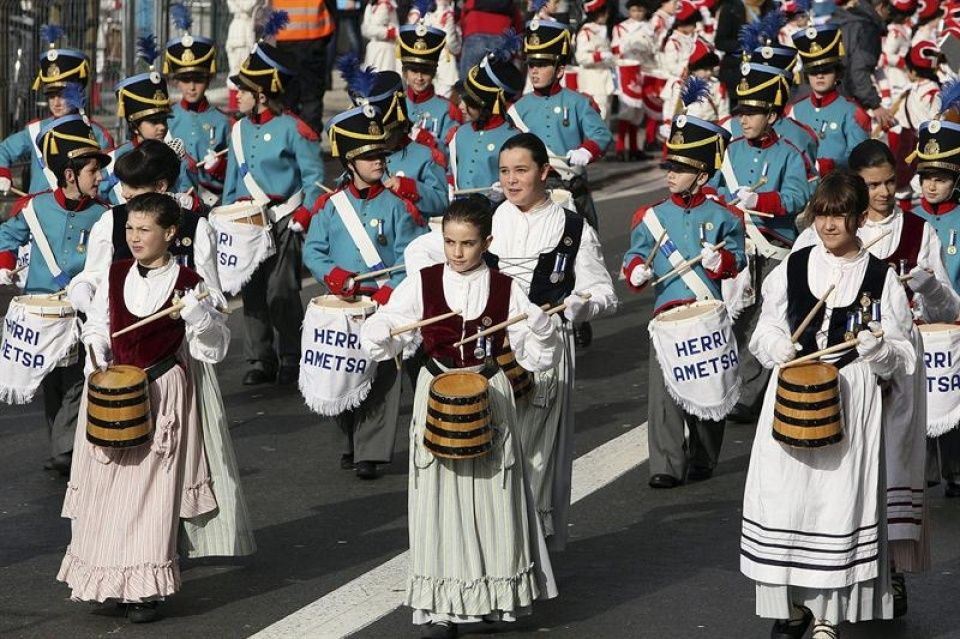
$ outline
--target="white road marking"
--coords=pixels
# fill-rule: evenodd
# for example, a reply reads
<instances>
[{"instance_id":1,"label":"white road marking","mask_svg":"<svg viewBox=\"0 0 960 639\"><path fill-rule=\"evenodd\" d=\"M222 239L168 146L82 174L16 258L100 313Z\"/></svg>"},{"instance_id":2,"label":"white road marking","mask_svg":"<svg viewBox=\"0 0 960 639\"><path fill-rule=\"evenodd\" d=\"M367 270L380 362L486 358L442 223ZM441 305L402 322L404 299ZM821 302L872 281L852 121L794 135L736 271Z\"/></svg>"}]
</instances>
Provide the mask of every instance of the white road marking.
<instances>
[{"instance_id":1,"label":"white road marking","mask_svg":"<svg viewBox=\"0 0 960 639\"><path fill-rule=\"evenodd\" d=\"M407 577L408 550L255 634L252 639L322 638L327 639L346 637L375 622L390 613L401 605ZM572 503L576 503L613 482L648 459L647 422L582 455L573 463Z\"/></svg>"}]
</instances>

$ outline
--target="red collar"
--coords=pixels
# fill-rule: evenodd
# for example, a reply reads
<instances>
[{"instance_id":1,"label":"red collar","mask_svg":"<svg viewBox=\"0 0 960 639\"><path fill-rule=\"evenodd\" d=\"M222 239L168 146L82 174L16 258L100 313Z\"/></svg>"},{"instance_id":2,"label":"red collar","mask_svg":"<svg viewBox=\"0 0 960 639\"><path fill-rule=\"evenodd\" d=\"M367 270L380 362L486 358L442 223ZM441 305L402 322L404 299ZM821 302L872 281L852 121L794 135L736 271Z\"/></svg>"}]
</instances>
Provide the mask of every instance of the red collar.
<instances>
[{"instance_id":1,"label":"red collar","mask_svg":"<svg viewBox=\"0 0 960 639\"><path fill-rule=\"evenodd\" d=\"M471 122L474 130L479 132L480 130L487 131L497 128L505 122L505 118L501 115L491 115L489 119L481 126L480 126L478 121Z\"/></svg>"},{"instance_id":2,"label":"red collar","mask_svg":"<svg viewBox=\"0 0 960 639\"><path fill-rule=\"evenodd\" d=\"M79 200L69 200L61 188L58 188L52 192L56 201L62 209L75 212L83 210L87 208L93 203L94 200L82 194Z\"/></svg>"},{"instance_id":3,"label":"red collar","mask_svg":"<svg viewBox=\"0 0 960 639\"><path fill-rule=\"evenodd\" d=\"M825 107L834 102L839 96L837 89L834 89L822 96L818 96L814 93L810 93L810 100L812 105L817 108Z\"/></svg>"},{"instance_id":4,"label":"red collar","mask_svg":"<svg viewBox=\"0 0 960 639\"><path fill-rule=\"evenodd\" d=\"M353 196L362 199L369 200L374 198L384 191L385 187L381 184L376 184L366 189L361 190L356 187L355 183L351 181L348 185L348 189Z\"/></svg>"},{"instance_id":5,"label":"red collar","mask_svg":"<svg viewBox=\"0 0 960 639\"><path fill-rule=\"evenodd\" d=\"M691 209L703 204L706 200L706 196L699 190L687 198L679 194L673 194L669 197L673 203L679 207L686 209Z\"/></svg>"},{"instance_id":6,"label":"red collar","mask_svg":"<svg viewBox=\"0 0 960 639\"><path fill-rule=\"evenodd\" d=\"M190 103L182 98L180 102L180 105L183 110L201 113L207 111L209 108L209 103L206 97L204 96L196 103Z\"/></svg>"},{"instance_id":7,"label":"red collar","mask_svg":"<svg viewBox=\"0 0 960 639\"><path fill-rule=\"evenodd\" d=\"M435 93L434 87L431 84L423 93L416 94L412 88L408 87L407 90L407 97L416 104L419 104L427 101L434 97Z\"/></svg>"},{"instance_id":8,"label":"red collar","mask_svg":"<svg viewBox=\"0 0 960 639\"><path fill-rule=\"evenodd\" d=\"M547 89L534 89L534 93L539 96L543 97L552 96L557 94L563 89L558 79Z\"/></svg>"},{"instance_id":9,"label":"red collar","mask_svg":"<svg viewBox=\"0 0 960 639\"><path fill-rule=\"evenodd\" d=\"M248 117L254 125L264 125L273 119L276 115L270 108L261 113L251 112Z\"/></svg>"},{"instance_id":10,"label":"red collar","mask_svg":"<svg viewBox=\"0 0 960 639\"><path fill-rule=\"evenodd\" d=\"M951 200L945 201L935 205L928 202L925 198L921 198L921 206L928 214L940 216L950 212L957 207L957 203Z\"/></svg>"},{"instance_id":11,"label":"red collar","mask_svg":"<svg viewBox=\"0 0 960 639\"><path fill-rule=\"evenodd\" d=\"M775 131L772 128L770 131L758 140L746 140L749 145L756 148L766 149L773 145L778 141L779 137Z\"/></svg>"}]
</instances>

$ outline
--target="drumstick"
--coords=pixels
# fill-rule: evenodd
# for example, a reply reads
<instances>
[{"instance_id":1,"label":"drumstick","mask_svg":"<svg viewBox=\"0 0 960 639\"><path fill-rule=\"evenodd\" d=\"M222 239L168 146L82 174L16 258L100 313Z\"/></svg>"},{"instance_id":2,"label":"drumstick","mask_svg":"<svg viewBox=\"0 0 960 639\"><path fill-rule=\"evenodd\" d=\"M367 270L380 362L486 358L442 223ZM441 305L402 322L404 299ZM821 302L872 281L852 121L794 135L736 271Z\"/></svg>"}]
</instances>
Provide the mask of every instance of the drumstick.
<instances>
[{"instance_id":1,"label":"drumstick","mask_svg":"<svg viewBox=\"0 0 960 639\"><path fill-rule=\"evenodd\" d=\"M479 187L477 188L458 189L454 191L454 195L462 195L482 193L488 192L492 190L492 187Z\"/></svg>"},{"instance_id":2,"label":"drumstick","mask_svg":"<svg viewBox=\"0 0 960 639\"><path fill-rule=\"evenodd\" d=\"M90 359L93 366L94 370L100 369L100 367L94 352L92 346L88 344L87 347L87 351Z\"/></svg>"},{"instance_id":3,"label":"drumstick","mask_svg":"<svg viewBox=\"0 0 960 639\"><path fill-rule=\"evenodd\" d=\"M690 259L679 265L663 276L653 281L652 285L656 285L678 274L682 271L695 265L703 259L702 254ZM725 240L711 247L715 250L719 249L725 246L726 242Z\"/></svg>"},{"instance_id":4,"label":"drumstick","mask_svg":"<svg viewBox=\"0 0 960 639\"><path fill-rule=\"evenodd\" d=\"M891 106L890 111L891 117L895 114L907 96L910 91L905 91L900 94L895 102ZM871 138L878 138L883 132L883 126L879 124L871 131Z\"/></svg>"},{"instance_id":5,"label":"drumstick","mask_svg":"<svg viewBox=\"0 0 960 639\"><path fill-rule=\"evenodd\" d=\"M55 299L60 297L65 293L67 289L64 288L56 292L52 293L48 295L48 299Z\"/></svg>"},{"instance_id":6,"label":"drumstick","mask_svg":"<svg viewBox=\"0 0 960 639\"><path fill-rule=\"evenodd\" d=\"M26 263L16 268L16 269L11 273L15 275L18 274L23 271L29 267L29 263Z\"/></svg>"},{"instance_id":7,"label":"drumstick","mask_svg":"<svg viewBox=\"0 0 960 639\"><path fill-rule=\"evenodd\" d=\"M335 190L331 189L323 184L322 183L316 182L315 184L327 193L333 193L334 191Z\"/></svg>"},{"instance_id":8,"label":"drumstick","mask_svg":"<svg viewBox=\"0 0 960 639\"><path fill-rule=\"evenodd\" d=\"M796 344L815 316L823 306L829 296L834 291L836 284L832 284L805 317L791 337L791 341Z\"/></svg>"},{"instance_id":9,"label":"drumstick","mask_svg":"<svg viewBox=\"0 0 960 639\"><path fill-rule=\"evenodd\" d=\"M645 260L644 265L648 267L652 264L656 254L663 242L666 238L667 234L666 230L664 229L657 240L653 248Z\"/></svg>"},{"instance_id":10,"label":"drumstick","mask_svg":"<svg viewBox=\"0 0 960 639\"><path fill-rule=\"evenodd\" d=\"M24 197L28 195L29 194L21 190L11 186L8 192L13 194L18 197Z\"/></svg>"},{"instance_id":11,"label":"drumstick","mask_svg":"<svg viewBox=\"0 0 960 639\"><path fill-rule=\"evenodd\" d=\"M741 210L750 215L755 216L766 218L773 218L777 217L773 214L755 210L743 208Z\"/></svg>"},{"instance_id":12,"label":"drumstick","mask_svg":"<svg viewBox=\"0 0 960 639\"><path fill-rule=\"evenodd\" d=\"M879 235L868 243L863 246L863 250L867 250L893 231L888 229Z\"/></svg>"},{"instance_id":13,"label":"drumstick","mask_svg":"<svg viewBox=\"0 0 960 639\"><path fill-rule=\"evenodd\" d=\"M455 310L446 313L394 328L390 332L390 336L394 337L403 333L439 322L461 314L460 310Z\"/></svg>"},{"instance_id":14,"label":"drumstick","mask_svg":"<svg viewBox=\"0 0 960 639\"><path fill-rule=\"evenodd\" d=\"M843 342L820 350L787 362L781 365L781 369L810 361L832 353L848 349L856 345L858 341L857 337ZM883 331L878 331L873 333L874 336L879 338L883 336Z\"/></svg>"},{"instance_id":15,"label":"drumstick","mask_svg":"<svg viewBox=\"0 0 960 639\"><path fill-rule=\"evenodd\" d=\"M405 269L405 264L399 264L394 266L356 275L353 279L354 283L377 277L397 271Z\"/></svg>"},{"instance_id":16,"label":"drumstick","mask_svg":"<svg viewBox=\"0 0 960 639\"><path fill-rule=\"evenodd\" d=\"M478 339L497 332L502 329L525 320L529 317L525 312L520 314L477 333L467 337L453 344L455 348L477 340ZM546 315L553 315L566 309L566 304L560 304L545 311ZM592 295L589 293L577 294L584 299L589 299Z\"/></svg>"},{"instance_id":17,"label":"drumstick","mask_svg":"<svg viewBox=\"0 0 960 639\"><path fill-rule=\"evenodd\" d=\"M561 312L567 308L567 304L563 303L551 308L545 310L545 314L549 316L553 315L557 313ZM585 300L589 300L591 297L591 293L577 293L578 296Z\"/></svg>"},{"instance_id":18,"label":"drumstick","mask_svg":"<svg viewBox=\"0 0 960 639\"><path fill-rule=\"evenodd\" d=\"M168 307L142 319L137 322L118 331L112 334L112 338L128 333L136 329L160 319L171 315L183 309L184 305L179 299L173 303ZM205 291L195 295L198 301L203 299L209 296L209 292Z\"/></svg>"},{"instance_id":19,"label":"drumstick","mask_svg":"<svg viewBox=\"0 0 960 639\"><path fill-rule=\"evenodd\" d=\"M764 173L758 180L755 184L747 187L745 189L751 192L755 192L759 188L766 184L768 180L767 176ZM728 204L731 206L736 206L740 202L740 198L735 198Z\"/></svg>"}]
</instances>

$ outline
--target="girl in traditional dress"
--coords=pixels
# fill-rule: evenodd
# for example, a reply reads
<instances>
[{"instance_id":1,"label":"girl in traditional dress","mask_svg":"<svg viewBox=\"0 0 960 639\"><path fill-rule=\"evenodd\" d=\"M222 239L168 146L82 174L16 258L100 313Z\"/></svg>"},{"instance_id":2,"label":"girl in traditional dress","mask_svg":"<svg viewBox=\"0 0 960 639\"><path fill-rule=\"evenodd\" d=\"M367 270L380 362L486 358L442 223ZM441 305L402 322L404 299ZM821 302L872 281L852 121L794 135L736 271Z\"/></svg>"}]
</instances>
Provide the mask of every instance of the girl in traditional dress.
<instances>
[{"instance_id":1,"label":"girl in traditional dress","mask_svg":"<svg viewBox=\"0 0 960 639\"><path fill-rule=\"evenodd\" d=\"M391 337L391 329L458 309L460 315L420 328L423 349L429 359L417 382L410 436L409 522L411 563L405 603L414 610L413 622L424 625L422 637L454 637L457 624L485 621L511 621L529 612L534 600L556 597L552 569L525 479L512 386L494 358L501 354L506 337L520 365L531 372L554 367L561 351L558 335L549 317L527 298L518 283L486 266L482 255L491 243L491 214L485 198L473 196L454 202L444 215L442 226L446 264L437 264L410 275L396 288L389 302L363 324L360 344L380 361L396 357L412 341L414 332ZM450 370L478 372L488 379L491 423L495 431L492 451L472 459L451 459L434 456L424 440L431 384L437 375ZM524 312L528 318L475 343L454 347L455 341Z\"/></svg>"},{"instance_id":2,"label":"girl in traditional dress","mask_svg":"<svg viewBox=\"0 0 960 639\"><path fill-rule=\"evenodd\" d=\"M380 71L400 70L400 63L395 54L395 44L398 34L399 25L396 5L393 0L369 0L365 5L361 27L361 34L367 42L364 57L364 66L371 66Z\"/></svg>"},{"instance_id":3,"label":"girl in traditional dress","mask_svg":"<svg viewBox=\"0 0 960 639\"><path fill-rule=\"evenodd\" d=\"M592 98L599 109L601 117L606 121L614 88L613 72L616 66L610 43L607 24L611 12L606 0L592 0L584 4L586 20L576 35L575 60L580 69L578 79L578 90Z\"/></svg>"},{"instance_id":4,"label":"girl in traditional dress","mask_svg":"<svg viewBox=\"0 0 960 639\"><path fill-rule=\"evenodd\" d=\"M231 337L223 314L199 294L204 290L202 279L191 269L178 265L169 252L180 218L180 206L166 194L148 193L129 200L126 237L134 259L115 262L93 300L81 338L101 367L110 363L132 365L146 370L154 431L150 442L133 448L105 448L87 441L85 409L81 408L72 473L61 514L72 520L72 537L57 578L71 587L73 600L128 603L127 614L132 623L155 621L158 601L179 591L178 530L181 522L212 512L217 508L204 451L197 399L190 372L197 362L217 363L224 358ZM178 318L166 317L114 338L110 335L171 304L177 297L184 304Z\"/></svg>"},{"instance_id":5,"label":"girl in traditional dress","mask_svg":"<svg viewBox=\"0 0 960 639\"><path fill-rule=\"evenodd\" d=\"M911 341L912 319L904 288L887 264L869 254L857 238L857 229L863 225L869 202L868 188L861 177L839 169L823 178L810 204L820 244L795 251L763 281L763 308L749 347L763 366L777 369L799 356L842 343L855 334L856 344L822 359L839 368L839 387L843 429L841 438L827 445L807 448L787 444L772 428L778 391L778 374L771 377L754 441L745 489L741 541L741 571L756 582L756 614L776 620L771 635L775 639L800 638L814 619L813 639L838 639L838 624L893 617L887 538L885 462L880 381L914 372L917 354ZM827 300L796 342L790 338L821 297Z\"/></svg>"}]
</instances>

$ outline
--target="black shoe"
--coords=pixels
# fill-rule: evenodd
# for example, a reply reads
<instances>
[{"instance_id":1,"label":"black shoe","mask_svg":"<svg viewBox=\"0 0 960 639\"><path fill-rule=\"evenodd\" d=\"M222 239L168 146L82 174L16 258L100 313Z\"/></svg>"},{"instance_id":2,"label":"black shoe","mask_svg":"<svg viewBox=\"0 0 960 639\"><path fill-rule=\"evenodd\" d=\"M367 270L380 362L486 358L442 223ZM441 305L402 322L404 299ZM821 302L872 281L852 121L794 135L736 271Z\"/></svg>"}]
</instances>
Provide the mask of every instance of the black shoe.
<instances>
[{"instance_id":1,"label":"black shoe","mask_svg":"<svg viewBox=\"0 0 960 639\"><path fill-rule=\"evenodd\" d=\"M680 480L670 475L664 474L654 474L649 481L649 487L656 489L668 489L676 487L680 484Z\"/></svg>"},{"instance_id":2,"label":"black shoe","mask_svg":"<svg viewBox=\"0 0 960 639\"><path fill-rule=\"evenodd\" d=\"M378 478L377 465L373 462L363 461L356 463L356 476L361 479L370 480Z\"/></svg>"},{"instance_id":3,"label":"black shoe","mask_svg":"<svg viewBox=\"0 0 960 639\"><path fill-rule=\"evenodd\" d=\"M651 156L643 150L636 150L630 153L630 159L633 161L644 161L649 160Z\"/></svg>"},{"instance_id":4,"label":"black shoe","mask_svg":"<svg viewBox=\"0 0 960 639\"><path fill-rule=\"evenodd\" d=\"M713 469L704 467L697 467L693 466L688 470L687 477L687 481L703 481L711 478L713 474Z\"/></svg>"},{"instance_id":5,"label":"black shoe","mask_svg":"<svg viewBox=\"0 0 960 639\"><path fill-rule=\"evenodd\" d=\"M592 342L593 337L592 328L589 322L582 322L582 323L574 325L574 339L576 347L584 348L588 347Z\"/></svg>"},{"instance_id":6,"label":"black shoe","mask_svg":"<svg viewBox=\"0 0 960 639\"><path fill-rule=\"evenodd\" d=\"M948 498L960 497L960 483L953 480L948 480L945 487L945 496Z\"/></svg>"},{"instance_id":7,"label":"black shoe","mask_svg":"<svg viewBox=\"0 0 960 639\"><path fill-rule=\"evenodd\" d=\"M420 639L452 639L456 637L458 633L457 625L450 622L426 623L421 628Z\"/></svg>"},{"instance_id":8,"label":"black shoe","mask_svg":"<svg viewBox=\"0 0 960 639\"><path fill-rule=\"evenodd\" d=\"M259 369L250 369L245 375L242 381L242 385L250 386L266 384L272 382L274 376L269 374L263 370Z\"/></svg>"},{"instance_id":9,"label":"black shoe","mask_svg":"<svg viewBox=\"0 0 960 639\"><path fill-rule=\"evenodd\" d=\"M296 384L299 379L299 366L284 366L280 368L278 379L278 384L283 385L287 385Z\"/></svg>"},{"instance_id":10,"label":"black shoe","mask_svg":"<svg viewBox=\"0 0 960 639\"><path fill-rule=\"evenodd\" d=\"M727 421L744 424L751 424L756 422L759 416L757 412L741 404L737 404L733 409L726 417Z\"/></svg>"},{"instance_id":11,"label":"black shoe","mask_svg":"<svg viewBox=\"0 0 960 639\"><path fill-rule=\"evenodd\" d=\"M340 468L344 470L351 470L356 467L353 456L352 454L342 454L340 461Z\"/></svg>"},{"instance_id":12,"label":"black shoe","mask_svg":"<svg viewBox=\"0 0 960 639\"><path fill-rule=\"evenodd\" d=\"M905 583L905 576L901 573L893 573L891 576L891 584L893 592L893 613L895 618L903 617L907 612L908 608L907 590Z\"/></svg>"},{"instance_id":13,"label":"black shoe","mask_svg":"<svg viewBox=\"0 0 960 639\"><path fill-rule=\"evenodd\" d=\"M58 472L63 477L69 476L70 472L72 457L72 453L64 453L52 457L45 462L43 466L45 470L50 470Z\"/></svg>"},{"instance_id":14,"label":"black shoe","mask_svg":"<svg viewBox=\"0 0 960 639\"><path fill-rule=\"evenodd\" d=\"M775 622L771 630L771 639L802 639L813 619L812 613L808 609L804 609L803 619L787 620L779 620Z\"/></svg>"},{"instance_id":15,"label":"black shoe","mask_svg":"<svg viewBox=\"0 0 960 639\"><path fill-rule=\"evenodd\" d=\"M142 603L128 604L127 617L131 623L149 623L155 621L159 618L157 602L146 602Z\"/></svg>"}]
</instances>

